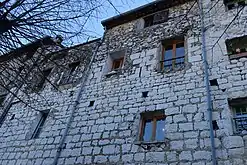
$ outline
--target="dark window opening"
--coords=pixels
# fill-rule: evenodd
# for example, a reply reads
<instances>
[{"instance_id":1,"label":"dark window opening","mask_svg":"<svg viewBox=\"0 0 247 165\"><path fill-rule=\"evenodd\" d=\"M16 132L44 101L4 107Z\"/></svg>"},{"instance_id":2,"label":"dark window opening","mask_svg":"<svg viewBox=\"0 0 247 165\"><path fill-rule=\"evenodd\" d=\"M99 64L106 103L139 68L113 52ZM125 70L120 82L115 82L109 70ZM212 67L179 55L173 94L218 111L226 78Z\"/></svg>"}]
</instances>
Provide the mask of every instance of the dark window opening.
<instances>
[{"instance_id":1,"label":"dark window opening","mask_svg":"<svg viewBox=\"0 0 247 165\"><path fill-rule=\"evenodd\" d=\"M13 120L15 118L15 114L13 114L10 119L11 120Z\"/></svg>"},{"instance_id":2,"label":"dark window opening","mask_svg":"<svg viewBox=\"0 0 247 165\"><path fill-rule=\"evenodd\" d=\"M7 94L2 94L4 95L0 95L0 107L3 107L5 99L6 99Z\"/></svg>"},{"instance_id":3,"label":"dark window opening","mask_svg":"<svg viewBox=\"0 0 247 165\"><path fill-rule=\"evenodd\" d=\"M75 75L75 73L78 68L80 64L80 62L74 62L68 65L69 70L68 68L67 72L65 72L61 79L60 84L60 85L72 83L74 79L73 79Z\"/></svg>"},{"instance_id":4,"label":"dark window opening","mask_svg":"<svg viewBox=\"0 0 247 165\"><path fill-rule=\"evenodd\" d=\"M48 116L49 112L40 112L41 114L40 120L39 120L37 125L32 136L32 138L38 138L40 134L42 129L44 126L44 124Z\"/></svg>"},{"instance_id":5,"label":"dark window opening","mask_svg":"<svg viewBox=\"0 0 247 165\"><path fill-rule=\"evenodd\" d=\"M90 101L89 106L90 107L94 106L95 101Z\"/></svg>"},{"instance_id":6,"label":"dark window opening","mask_svg":"<svg viewBox=\"0 0 247 165\"><path fill-rule=\"evenodd\" d=\"M245 6L246 5L245 1L240 1L239 3L238 1L238 6Z\"/></svg>"},{"instance_id":7,"label":"dark window opening","mask_svg":"<svg viewBox=\"0 0 247 165\"><path fill-rule=\"evenodd\" d=\"M161 70L173 70L177 68L181 68L184 67L185 61L185 50L184 41L183 37L178 37L178 39L172 39L164 40L162 44L162 48L161 65Z\"/></svg>"},{"instance_id":8,"label":"dark window opening","mask_svg":"<svg viewBox=\"0 0 247 165\"><path fill-rule=\"evenodd\" d=\"M243 7L246 5L245 0L224 0L224 4L226 5L228 10L230 10L240 7L240 6Z\"/></svg>"},{"instance_id":9,"label":"dark window opening","mask_svg":"<svg viewBox=\"0 0 247 165\"><path fill-rule=\"evenodd\" d=\"M229 4L228 6L227 4L227 9L230 10L231 10L235 8L235 4Z\"/></svg>"},{"instance_id":10,"label":"dark window opening","mask_svg":"<svg viewBox=\"0 0 247 165\"><path fill-rule=\"evenodd\" d=\"M48 69L43 71L42 70L42 74L40 79L36 86L35 85L35 90L41 90L44 86L46 80L50 74L52 70L53 69Z\"/></svg>"},{"instance_id":11,"label":"dark window opening","mask_svg":"<svg viewBox=\"0 0 247 165\"><path fill-rule=\"evenodd\" d=\"M146 98L147 96L148 98L148 92L146 91L147 92L142 92L142 97Z\"/></svg>"},{"instance_id":12,"label":"dark window opening","mask_svg":"<svg viewBox=\"0 0 247 165\"><path fill-rule=\"evenodd\" d=\"M212 121L213 129L214 130L218 130L219 128L216 120L214 120Z\"/></svg>"},{"instance_id":13,"label":"dark window opening","mask_svg":"<svg viewBox=\"0 0 247 165\"><path fill-rule=\"evenodd\" d=\"M112 70L117 70L122 68L123 64L124 58L119 58L121 59L114 59L113 62L112 66Z\"/></svg>"},{"instance_id":14,"label":"dark window opening","mask_svg":"<svg viewBox=\"0 0 247 165\"><path fill-rule=\"evenodd\" d=\"M226 40L227 51L230 59L232 59L242 57L246 57L247 55L247 36L241 36L243 37L239 37L231 39Z\"/></svg>"},{"instance_id":15,"label":"dark window opening","mask_svg":"<svg viewBox=\"0 0 247 165\"><path fill-rule=\"evenodd\" d=\"M145 21L144 27L148 27L158 24L165 22L168 20L169 12L168 10L163 10L165 11L161 11L153 14L146 17L144 17L144 23Z\"/></svg>"},{"instance_id":16,"label":"dark window opening","mask_svg":"<svg viewBox=\"0 0 247 165\"><path fill-rule=\"evenodd\" d=\"M145 142L160 141L164 141L165 137L165 116L163 111L155 111L151 112L146 112L141 114L141 116L140 131L139 129L140 135L139 140Z\"/></svg>"},{"instance_id":17,"label":"dark window opening","mask_svg":"<svg viewBox=\"0 0 247 165\"><path fill-rule=\"evenodd\" d=\"M69 75L73 74L74 72L80 64L80 62L75 62L70 64L69 63L69 68L70 70Z\"/></svg>"},{"instance_id":18,"label":"dark window opening","mask_svg":"<svg viewBox=\"0 0 247 165\"><path fill-rule=\"evenodd\" d=\"M210 80L210 85L213 86L219 86L218 83L217 79L212 79L214 80Z\"/></svg>"}]
</instances>

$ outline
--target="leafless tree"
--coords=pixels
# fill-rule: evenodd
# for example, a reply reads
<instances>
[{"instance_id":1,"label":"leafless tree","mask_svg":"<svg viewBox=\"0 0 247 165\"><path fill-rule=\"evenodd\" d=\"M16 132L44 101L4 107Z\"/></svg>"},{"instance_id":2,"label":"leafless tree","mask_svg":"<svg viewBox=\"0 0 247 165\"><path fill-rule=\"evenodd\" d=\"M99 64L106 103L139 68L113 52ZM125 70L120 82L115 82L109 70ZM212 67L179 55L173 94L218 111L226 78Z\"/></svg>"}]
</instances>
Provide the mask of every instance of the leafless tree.
<instances>
[{"instance_id":1,"label":"leafless tree","mask_svg":"<svg viewBox=\"0 0 247 165\"><path fill-rule=\"evenodd\" d=\"M5 0L2 2L0 2L0 54L3 54L26 44L37 40L46 36L54 36L58 35L62 36L66 43L73 42L73 37L87 37L87 32L85 28L84 28L88 20L93 17L97 16L98 12L104 6L103 1L95 0Z\"/></svg>"}]
</instances>

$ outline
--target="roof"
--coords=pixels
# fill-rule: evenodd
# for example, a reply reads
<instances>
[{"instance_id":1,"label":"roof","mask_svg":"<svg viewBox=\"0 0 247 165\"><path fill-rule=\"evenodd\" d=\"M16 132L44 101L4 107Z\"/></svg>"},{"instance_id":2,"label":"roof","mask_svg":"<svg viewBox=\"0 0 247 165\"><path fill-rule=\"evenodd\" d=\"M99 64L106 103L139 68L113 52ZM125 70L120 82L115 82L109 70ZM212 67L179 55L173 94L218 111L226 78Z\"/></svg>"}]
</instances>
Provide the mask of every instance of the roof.
<instances>
[{"instance_id":1,"label":"roof","mask_svg":"<svg viewBox=\"0 0 247 165\"><path fill-rule=\"evenodd\" d=\"M28 44L14 50L10 52L0 56L0 62L7 61L7 60L15 58L20 56L26 53L30 53L31 54L36 52L38 48L42 45L52 45L56 43L54 41L51 36L47 36L43 38Z\"/></svg>"},{"instance_id":2,"label":"roof","mask_svg":"<svg viewBox=\"0 0 247 165\"><path fill-rule=\"evenodd\" d=\"M167 9L171 7L179 5L193 0L157 0L155 1L150 3L139 7L134 9L118 15L102 21L102 25L107 29L113 28L114 27L131 21L145 16L162 10Z\"/></svg>"}]
</instances>

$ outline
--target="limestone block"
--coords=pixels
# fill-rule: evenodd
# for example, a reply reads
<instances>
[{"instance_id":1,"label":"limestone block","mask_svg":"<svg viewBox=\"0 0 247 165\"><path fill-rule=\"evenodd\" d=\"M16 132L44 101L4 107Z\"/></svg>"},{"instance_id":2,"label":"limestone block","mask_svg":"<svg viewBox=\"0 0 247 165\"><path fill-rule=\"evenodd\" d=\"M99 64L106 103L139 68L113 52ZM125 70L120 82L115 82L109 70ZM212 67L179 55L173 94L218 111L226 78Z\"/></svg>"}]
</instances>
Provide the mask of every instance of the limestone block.
<instances>
[{"instance_id":1,"label":"limestone block","mask_svg":"<svg viewBox=\"0 0 247 165\"><path fill-rule=\"evenodd\" d=\"M197 106L195 105L190 105L192 104L189 105L185 105L182 110L184 114L185 113L195 113L197 110Z\"/></svg>"},{"instance_id":2,"label":"limestone block","mask_svg":"<svg viewBox=\"0 0 247 165\"><path fill-rule=\"evenodd\" d=\"M145 154L143 153L138 153L134 155L134 161L139 161L143 162L144 160L144 158Z\"/></svg>"},{"instance_id":3,"label":"limestone block","mask_svg":"<svg viewBox=\"0 0 247 165\"><path fill-rule=\"evenodd\" d=\"M114 154L116 152L117 153L115 149L115 145L106 145L108 146L104 146L103 149L103 154L105 155L110 154Z\"/></svg>"},{"instance_id":4,"label":"limestone block","mask_svg":"<svg viewBox=\"0 0 247 165\"><path fill-rule=\"evenodd\" d=\"M191 151L182 151L179 156L179 160L184 161L182 160L188 161L192 161L192 156Z\"/></svg>"},{"instance_id":5,"label":"limestone block","mask_svg":"<svg viewBox=\"0 0 247 165\"><path fill-rule=\"evenodd\" d=\"M168 162L177 161L178 159L177 160L177 156L176 152L172 151L173 152L168 152L166 153L167 159Z\"/></svg>"},{"instance_id":6,"label":"limestone block","mask_svg":"<svg viewBox=\"0 0 247 165\"><path fill-rule=\"evenodd\" d=\"M188 149L196 149L198 146L198 139L187 139L189 140L185 140L185 147Z\"/></svg>"},{"instance_id":7,"label":"limestone block","mask_svg":"<svg viewBox=\"0 0 247 165\"><path fill-rule=\"evenodd\" d=\"M172 115L180 113L179 110L179 108L177 107L170 107L172 108L168 108L165 110L165 114L168 115Z\"/></svg>"},{"instance_id":8,"label":"limestone block","mask_svg":"<svg viewBox=\"0 0 247 165\"><path fill-rule=\"evenodd\" d=\"M125 162L132 162L133 160L133 154L125 154L123 155L122 156L122 161Z\"/></svg>"},{"instance_id":9,"label":"limestone block","mask_svg":"<svg viewBox=\"0 0 247 165\"><path fill-rule=\"evenodd\" d=\"M196 151L193 155L194 159L197 160L211 160L211 155L213 154L209 151Z\"/></svg>"},{"instance_id":10,"label":"limestone block","mask_svg":"<svg viewBox=\"0 0 247 165\"><path fill-rule=\"evenodd\" d=\"M186 122L187 120L183 114L178 114L180 115L174 115L173 117L173 121L176 123L182 122Z\"/></svg>"},{"instance_id":11,"label":"limestone block","mask_svg":"<svg viewBox=\"0 0 247 165\"><path fill-rule=\"evenodd\" d=\"M149 162L164 162L165 158L165 153L163 152L150 152L146 153L146 161Z\"/></svg>"},{"instance_id":12,"label":"limestone block","mask_svg":"<svg viewBox=\"0 0 247 165\"><path fill-rule=\"evenodd\" d=\"M243 147L241 148L232 148L228 150L228 152L229 156L234 157L242 157L244 154L244 148Z\"/></svg>"},{"instance_id":13,"label":"limestone block","mask_svg":"<svg viewBox=\"0 0 247 165\"><path fill-rule=\"evenodd\" d=\"M193 123L180 123L179 126L179 131L192 131L193 129Z\"/></svg>"},{"instance_id":14,"label":"limestone block","mask_svg":"<svg viewBox=\"0 0 247 165\"><path fill-rule=\"evenodd\" d=\"M182 141L171 141L170 144L170 148L173 150L183 150L183 148L184 142Z\"/></svg>"},{"instance_id":15,"label":"limestone block","mask_svg":"<svg viewBox=\"0 0 247 165\"><path fill-rule=\"evenodd\" d=\"M223 143L224 147L226 147L228 149L233 148L244 147L244 145L243 138L240 136L227 136L229 137L224 137L223 139Z\"/></svg>"},{"instance_id":16,"label":"limestone block","mask_svg":"<svg viewBox=\"0 0 247 165\"><path fill-rule=\"evenodd\" d=\"M102 163L107 162L107 156L103 155L105 156L101 155L97 155L99 156L95 156L94 162L97 163Z\"/></svg>"}]
</instances>

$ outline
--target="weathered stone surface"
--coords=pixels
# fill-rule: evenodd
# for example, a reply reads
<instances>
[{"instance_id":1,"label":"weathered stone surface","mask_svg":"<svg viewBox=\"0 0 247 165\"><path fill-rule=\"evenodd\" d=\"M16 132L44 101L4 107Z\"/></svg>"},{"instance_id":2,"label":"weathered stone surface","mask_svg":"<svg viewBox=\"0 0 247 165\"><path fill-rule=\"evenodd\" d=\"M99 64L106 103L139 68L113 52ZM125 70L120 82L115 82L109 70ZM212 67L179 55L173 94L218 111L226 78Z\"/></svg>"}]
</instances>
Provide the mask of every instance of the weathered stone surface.
<instances>
[{"instance_id":1,"label":"weathered stone surface","mask_svg":"<svg viewBox=\"0 0 247 165\"><path fill-rule=\"evenodd\" d=\"M227 149L232 148L236 148L245 146L244 145L243 138L239 136L227 136L229 137L225 137L223 140L223 144Z\"/></svg>"},{"instance_id":2,"label":"weathered stone surface","mask_svg":"<svg viewBox=\"0 0 247 165\"><path fill-rule=\"evenodd\" d=\"M43 89L36 93L31 91L28 98L23 87L18 95L29 104L27 105L15 99L9 110L7 115L0 127L0 165L37 164L48 165L52 163L57 152L58 147L73 107L77 104L58 162L59 165L67 164L104 165L134 165L138 164L153 165L211 165L211 146L204 69L201 46L200 20L198 6L192 1L178 6L169 8L169 18L167 22L144 28L145 21L142 17L107 30L101 45L97 48L98 42L90 42L79 46L76 52L73 47L68 52L75 52L54 61L63 67L54 66L52 61L42 64L41 69L54 68L48 79L60 90L55 89L50 83L46 82ZM209 12L210 20L205 19L206 35L207 59L209 67L209 80L217 79L219 86L210 86L210 91L213 108L213 120L216 120L219 130L214 130L217 161L219 165L238 165L247 164L246 156L247 150L247 137L240 134L236 135L233 119L235 114L230 106L231 99L247 97L247 58L229 59L225 40L240 36L247 35L245 24L246 20L245 16L247 11L243 10L238 18L239 24L234 21L212 50L211 46L215 43L226 27L234 17L235 10L226 10L222 1L215 5L216 1L203 1L205 12L211 8ZM165 115L165 123L162 128L165 138L160 141L152 141L146 144L140 140L141 114L150 111L163 110ZM170 70L161 70L162 45L170 44L167 39L181 34L185 35L185 66L178 66ZM35 122L38 118L40 110L51 110L37 138L29 139ZM74 82L64 85L59 84L60 79L68 70L70 63L76 61L81 61L80 65L72 76ZM116 71L112 71L112 63L120 51L124 51L124 59L123 66ZM5 71L10 66L16 66L11 63L1 62ZM83 88L79 102L75 100L82 84ZM189 18L182 19L191 7ZM144 91L149 92L147 97L141 96ZM90 106L90 101L95 101L93 106ZM91 66L87 66L91 60L93 61ZM0 106L0 115L4 112ZM34 71L29 77L36 75ZM88 74L84 71L90 68Z\"/></svg>"}]
</instances>

